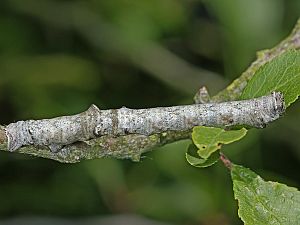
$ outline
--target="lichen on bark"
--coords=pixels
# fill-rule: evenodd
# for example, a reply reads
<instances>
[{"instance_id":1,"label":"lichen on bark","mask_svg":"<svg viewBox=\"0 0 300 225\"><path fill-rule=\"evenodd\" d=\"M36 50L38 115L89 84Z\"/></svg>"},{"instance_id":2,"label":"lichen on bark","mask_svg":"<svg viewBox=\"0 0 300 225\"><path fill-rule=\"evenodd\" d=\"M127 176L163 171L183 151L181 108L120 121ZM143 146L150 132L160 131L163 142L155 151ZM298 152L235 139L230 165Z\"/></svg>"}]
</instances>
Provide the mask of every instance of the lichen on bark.
<instances>
[{"instance_id":1,"label":"lichen on bark","mask_svg":"<svg viewBox=\"0 0 300 225\"><path fill-rule=\"evenodd\" d=\"M25 146L17 150L16 152L38 157L45 158L58 161L62 163L75 163L83 160L110 157L121 159L129 159L133 161L139 161L142 154L151 150L156 147L161 146L176 141L186 139L190 137L190 130L185 132L166 132L149 136L139 135L134 134L125 136L116 137L108 136L104 136L90 140L81 142L76 142L63 148L62 150L56 153L50 151L46 146ZM7 146L7 139L5 133L5 127L1 126L0 129L0 151L8 151Z\"/></svg>"}]
</instances>

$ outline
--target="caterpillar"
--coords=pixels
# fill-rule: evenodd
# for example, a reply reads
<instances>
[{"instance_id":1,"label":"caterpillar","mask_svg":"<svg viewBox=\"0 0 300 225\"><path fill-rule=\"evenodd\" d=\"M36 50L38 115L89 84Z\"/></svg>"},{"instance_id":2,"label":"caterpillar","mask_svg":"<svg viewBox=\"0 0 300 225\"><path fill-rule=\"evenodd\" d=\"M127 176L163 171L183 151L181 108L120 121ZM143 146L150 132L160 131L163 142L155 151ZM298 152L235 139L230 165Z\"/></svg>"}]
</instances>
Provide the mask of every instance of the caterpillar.
<instances>
[{"instance_id":1,"label":"caterpillar","mask_svg":"<svg viewBox=\"0 0 300 225\"><path fill-rule=\"evenodd\" d=\"M78 141L84 141L105 135L120 136L130 134L137 134L148 135L170 131L185 131L197 126L226 127L240 125L261 128L265 127L267 124L277 119L284 113L285 109L283 94L279 92L273 92L269 95L247 100L234 101L218 103L211 103L142 109L131 109L124 107L119 109L101 110L93 104L86 111L76 115L59 117L50 119L20 121L9 124L6 128L6 134L8 141L8 151L15 151L23 146L29 145L46 146L53 152L57 152L65 146Z\"/></svg>"}]
</instances>

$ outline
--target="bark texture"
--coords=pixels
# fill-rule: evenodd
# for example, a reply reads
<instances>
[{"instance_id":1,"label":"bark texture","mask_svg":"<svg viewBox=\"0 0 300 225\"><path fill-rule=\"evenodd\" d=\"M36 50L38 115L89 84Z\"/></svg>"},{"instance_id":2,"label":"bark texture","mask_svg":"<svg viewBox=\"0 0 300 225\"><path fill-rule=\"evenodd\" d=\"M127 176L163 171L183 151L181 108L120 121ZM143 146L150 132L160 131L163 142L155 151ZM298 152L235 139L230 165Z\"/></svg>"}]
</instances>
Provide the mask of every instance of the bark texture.
<instances>
[{"instance_id":1,"label":"bark texture","mask_svg":"<svg viewBox=\"0 0 300 225\"><path fill-rule=\"evenodd\" d=\"M94 159L108 157L112 157L120 159L129 159L133 161L139 161L142 154L151 150L156 147L162 146L166 144L181 140L190 138L190 130L185 132L166 132L149 136L139 135L135 135L135 134L117 137L107 136L99 137L91 140L74 143L66 146L56 153L49 151L48 147L31 145L22 147L15 151L16 152L57 161L63 163L76 163L88 159ZM5 132L5 126L0 126L0 151L8 151L8 141Z\"/></svg>"}]
</instances>

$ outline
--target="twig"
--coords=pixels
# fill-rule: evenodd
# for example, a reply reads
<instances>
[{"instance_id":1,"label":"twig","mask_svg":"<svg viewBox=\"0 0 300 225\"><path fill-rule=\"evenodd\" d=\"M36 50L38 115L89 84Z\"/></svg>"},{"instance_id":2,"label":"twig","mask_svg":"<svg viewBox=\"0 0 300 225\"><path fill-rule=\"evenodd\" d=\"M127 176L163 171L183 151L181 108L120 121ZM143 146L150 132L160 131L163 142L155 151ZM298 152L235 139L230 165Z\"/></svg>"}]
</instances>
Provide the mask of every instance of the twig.
<instances>
[{"instance_id":1,"label":"twig","mask_svg":"<svg viewBox=\"0 0 300 225\"><path fill-rule=\"evenodd\" d=\"M223 162L224 166L230 170L232 169L232 165L233 166L231 161L221 152L220 153L220 160Z\"/></svg>"},{"instance_id":2,"label":"twig","mask_svg":"<svg viewBox=\"0 0 300 225\"><path fill-rule=\"evenodd\" d=\"M69 145L57 153L52 153L47 149L39 147L29 146L20 148L17 152L23 153L45 158L53 159L58 161L67 163L72 162L77 162L83 159L88 159L105 157L130 158L138 162L141 154L150 150L155 147L180 140L190 138L190 131L180 132L165 132L160 134L156 134L148 136L140 135L130 135L118 137L103 136L89 141L86 141ZM212 98L212 102L222 102L228 100L234 100L238 98L249 80L258 68L275 57L283 53L287 50L293 48L298 49L300 45L300 20L299 20L290 36L272 49L260 52L257 59L243 74L224 90ZM5 133L5 127L0 126L0 151L7 151L7 139ZM35 14L38 12L30 10L33 7L24 7L27 6L23 4L19 6L20 11L31 14ZM58 18L59 24L63 22L68 28L72 26L71 21L65 20ZM45 21L52 23L51 18L46 16ZM22 3L22 1L18 1L18 3L11 1L15 4Z\"/></svg>"},{"instance_id":3,"label":"twig","mask_svg":"<svg viewBox=\"0 0 300 225\"><path fill-rule=\"evenodd\" d=\"M214 102L218 102L229 101L238 99L248 82L259 68L266 63L271 61L274 58L280 55L290 49L300 49L300 20L299 18L293 30L289 36L277 45L271 49L264 50L257 52L257 58L250 66L246 71L223 90L216 95L211 99Z\"/></svg>"},{"instance_id":4,"label":"twig","mask_svg":"<svg viewBox=\"0 0 300 225\"><path fill-rule=\"evenodd\" d=\"M139 135L131 135L116 137L108 136L104 136L87 141L77 142L66 146L60 151L56 153L49 151L48 147L30 145L22 147L15 152L58 161L62 163L75 163L83 160L110 157L121 159L130 159L133 161L139 161L142 154L160 146L177 141L190 138L190 131L185 132L166 132L149 136ZM0 125L0 151L8 151L8 147L7 138L5 134L5 127Z\"/></svg>"}]
</instances>

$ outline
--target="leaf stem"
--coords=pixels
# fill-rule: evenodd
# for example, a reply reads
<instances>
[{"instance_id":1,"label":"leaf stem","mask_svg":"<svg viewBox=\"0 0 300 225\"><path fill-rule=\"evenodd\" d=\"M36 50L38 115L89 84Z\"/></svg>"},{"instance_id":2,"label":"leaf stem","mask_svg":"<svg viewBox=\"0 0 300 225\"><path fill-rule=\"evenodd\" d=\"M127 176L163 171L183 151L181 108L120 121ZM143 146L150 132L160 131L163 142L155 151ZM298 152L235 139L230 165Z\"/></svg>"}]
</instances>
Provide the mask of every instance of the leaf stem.
<instances>
[{"instance_id":1,"label":"leaf stem","mask_svg":"<svg viewBox=\"0 0 300 225\"><path fill-rule=\"evenodd\" d=\"M221 152L220 153L220 160L223 162L224 166L230 170L232 169L233 165L231 161Z\"/></svg>"}]
</instances>

